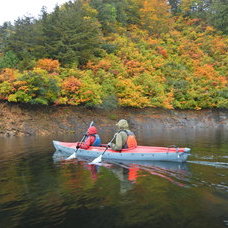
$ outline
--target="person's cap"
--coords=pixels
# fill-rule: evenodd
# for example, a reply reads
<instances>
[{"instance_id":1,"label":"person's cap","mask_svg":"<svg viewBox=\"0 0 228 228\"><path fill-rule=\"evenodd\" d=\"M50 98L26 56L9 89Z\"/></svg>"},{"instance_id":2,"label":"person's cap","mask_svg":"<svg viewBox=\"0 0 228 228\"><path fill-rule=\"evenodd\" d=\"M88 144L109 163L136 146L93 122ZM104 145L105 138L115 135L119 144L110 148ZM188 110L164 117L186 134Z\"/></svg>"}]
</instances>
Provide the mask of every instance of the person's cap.
<instances>
[{"instance_id":1,"label":"person's cap","mask_svg":"<svg viewBox=\"0 0 228 228\"><path fill-rule=\"evenodd\" d=\"M95 126L91 126L91 128L90 126L87 132L89 134L96 134L97 132L97 130Z\"/></svg>"},{"instance_id":2,"label":"person's cap","mask_svg":"<svg viewBox=\"0 0 228 228\"><path fill-rule=\"evenodd\" d=\"M129 126L127 120L123 119L119 120L119 121L116 125L121 129L128 129Z\"/></svg>"}]
</instances>

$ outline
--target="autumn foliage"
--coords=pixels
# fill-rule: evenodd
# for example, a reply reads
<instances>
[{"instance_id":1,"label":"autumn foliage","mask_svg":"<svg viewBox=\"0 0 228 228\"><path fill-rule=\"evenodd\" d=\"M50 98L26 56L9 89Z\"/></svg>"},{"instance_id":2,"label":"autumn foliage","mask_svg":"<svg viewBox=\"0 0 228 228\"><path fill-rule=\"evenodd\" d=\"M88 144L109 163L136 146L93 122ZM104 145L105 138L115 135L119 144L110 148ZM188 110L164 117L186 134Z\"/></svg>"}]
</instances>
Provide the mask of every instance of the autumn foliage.
<instances>
[{"instance_id":1,"label":"autumn foliage","mask_svg":"<svg viewBox=\"0 0 228 228\"><path fill-rule=\"evenodd\" d=\"M36 66L38 68L43 69L49 72L54 72L59 70L60 65L58 60L46 59L41 59L37 61Z\"/></svg>"},{"instance_id":2,"label":"autumn foliage","mask_svg":"<svg viewBox=\"0 0 228 228\"><path fill-rule=\"evenodd\" d=\"M80 105L102 107L109 104L113 104L117 106L142 108L147 107L174 109L228 108L228 90L227 77L228 67L227 63L228 39L226 35L222 35L211 26L198 19L180 15L172 15L166 1L162 0L147 1L139 0L131 0L131 7L124 21L120 21L120 11L112 5L107 5L93 9L87 2L84 6L88 15L82 19L89 23L95 15L100 21L100 25L96 24L103 33L100 42L101 46L94 46L93 52L98 54L91 57L90 51L83 49L83 42L78 46L74 43L77 52L71 54L68 59L60 61L55 58L38 58L31 69L17 70L9 68L2 68L0 74L0 99L12 102L18 102L63 105ZM188 11L190 1L183 1L182 8L184 13ZM81 57L82 63L80 64L74 54L83 53ZM81 32L80 36L86 39Z\"/></svg>"}]
</instances>

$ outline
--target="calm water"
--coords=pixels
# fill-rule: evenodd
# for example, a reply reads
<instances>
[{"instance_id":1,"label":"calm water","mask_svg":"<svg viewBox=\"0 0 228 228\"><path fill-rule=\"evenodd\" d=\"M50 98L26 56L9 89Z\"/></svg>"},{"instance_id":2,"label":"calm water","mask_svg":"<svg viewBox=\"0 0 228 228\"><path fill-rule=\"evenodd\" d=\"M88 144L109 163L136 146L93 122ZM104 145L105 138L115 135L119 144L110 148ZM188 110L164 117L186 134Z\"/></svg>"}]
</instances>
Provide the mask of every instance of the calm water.
<instances>
[{"instance_id":1,"label":"calm water","mask_svg":"<svg viewBox=\"0 0 228 228\"><path fill-rule=\"evenodd\" d=\"M55 162L52 157L54 150L52 143L53 139L65 141L73 141L75 136L29 137L0 138L0 228L25 227L65 227L157 227L161 228L166 227L200 228L205 227L228 227L228 133L223 130L152 130L144 128L142 132L137 132L139 144L159 146L178 145L192 148L192 155L186 164L158 162L131 164L133 163L105 163L101 166L88 165L87 161L77 160L66 162ZM102 136L104 143L110 139L113 132L104 132ZM80 140L80 135L75 137Z\"/></svg>"}]
</instances>

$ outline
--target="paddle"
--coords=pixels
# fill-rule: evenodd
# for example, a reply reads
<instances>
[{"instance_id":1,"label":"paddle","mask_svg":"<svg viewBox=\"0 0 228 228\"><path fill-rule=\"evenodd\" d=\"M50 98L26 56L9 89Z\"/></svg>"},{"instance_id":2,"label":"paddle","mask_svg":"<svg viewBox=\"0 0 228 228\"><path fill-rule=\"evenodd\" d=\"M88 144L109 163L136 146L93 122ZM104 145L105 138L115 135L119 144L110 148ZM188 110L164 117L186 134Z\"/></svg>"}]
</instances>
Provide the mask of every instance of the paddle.
<instances>
[{"instance_id":1,"label":"paddle","mask_svg":"<svg viewBox=\"0 0 228 228\"><path fill-rule=\"evenodd\" d=\"M104 151L101 155L96 158L90 163L88 164L94 164L101 163L102 159L102 157L107 150L109 146L110 143L112 143L116 136L116 134L115 134L111 141L108 143Z\"/></svg>"},{"instance_id":2,"label":"paddle","mask_svg":"<svg viewBox=\"0 0 228 228\"><path fill-rule=\"evenodd\" d=\"M80 145L84 140L86 136L86 132L83 136L83 137L79 143L76 147L76 149L72 155L71 155L67 158L65 159L68 160L76 158L76 154L78 150L80 147ZM94 122L92 121L89 126L90 128L92 126Z\"/></svg>"}]
</instances>

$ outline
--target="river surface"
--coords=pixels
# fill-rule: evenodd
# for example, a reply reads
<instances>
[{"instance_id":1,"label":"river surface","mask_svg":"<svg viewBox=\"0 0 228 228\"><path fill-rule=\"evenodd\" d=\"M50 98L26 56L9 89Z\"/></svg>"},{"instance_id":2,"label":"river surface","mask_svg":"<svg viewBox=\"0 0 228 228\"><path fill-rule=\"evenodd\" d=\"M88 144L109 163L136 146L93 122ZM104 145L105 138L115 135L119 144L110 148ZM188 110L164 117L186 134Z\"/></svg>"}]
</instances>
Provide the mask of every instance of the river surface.
<instances>
[{"instance_id":1,"label":"river surface","mask_svg":"<svg viewBox=\"0 0 228 228\"><path fill-rule=\"evenodd\" d=\"M175 145L192 148L188 163L147 162L141 163L112 163L104 162L101 166L89 165L87 161L80 159L59 162L53 160L54 148L52 144L52 139L64 141L80 140L80 135L60 135L45 137L22 137L0 138L0 228L24 227L40 228L47 227L109 227L144 227L207 228L228 227L228 132L222 129L205 129L153 130L145 128L137 131L136 133L140 145L161 146ZM100 134L105 144L112 136L113 132L106 132Z\"/></svg>"}]
</instances>

